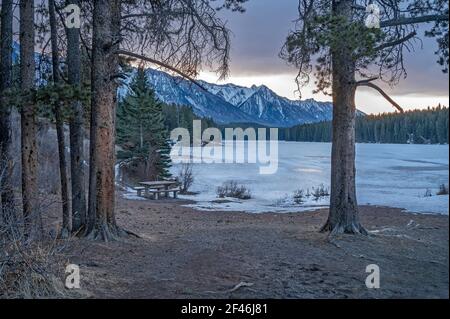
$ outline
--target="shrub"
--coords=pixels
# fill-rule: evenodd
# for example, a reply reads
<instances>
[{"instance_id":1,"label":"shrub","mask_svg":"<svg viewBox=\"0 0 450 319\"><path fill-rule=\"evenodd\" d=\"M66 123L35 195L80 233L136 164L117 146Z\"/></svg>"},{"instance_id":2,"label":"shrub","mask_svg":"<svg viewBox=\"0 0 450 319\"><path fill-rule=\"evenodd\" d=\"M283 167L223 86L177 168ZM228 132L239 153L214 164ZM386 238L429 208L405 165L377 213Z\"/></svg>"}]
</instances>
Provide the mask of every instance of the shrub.
<instances>
[{"instance_id":1,"label":"shrub","mask_svg":"<svg viewBox=\"0 0 450 319\"><path fill-rule=\"evenodd\" d=\"M54 243L50 242L41 241L30 244L26 244L22 238L6 238L4 234L0 240L0 299L5 298L65 298L65 293L63 286L62 270L64 269L62 261L58 256L56 247Z\"/></svg>"},{"instance_id":2,"label":"shrub","mask_svg":"<svg viewBox=\"0 0 450 319\"><path fill-rule=\"evenodd\" d=\"M216 192L218 197L221 198L229 197L231 198L235 198L243 200L247 200L251 198L251 193L249 189L245 186L244 185L240 185L235 181L228 181L224 183L223 184L223 185L218 187Z\"/></svg>"},{"instance_id":3,"label":"shrub","mask_svg":"<svg viewBox=\"0 0 450 319\"><path fill-rule=\"evenodd\" d=\"M67 293L63 286L64 265L61 250L60 241L52 240L48 238L41 238L31 241L24 236L23 231L23 218L19 216L17 207L7 207L0 219L0 299L47 298L65 298Z\"/></svg>"},{"instance_id":4,"label":"shrub","mask_svg":"<svg viewBox=\"0 0 450 319\"><path fill-rule=\"evenodd\" d=\"M446 184L441 184L439 187L439 189L437 193L438 196L444 195L448 195L449 194L449 190L448 186L444 185Z\"/></svg>"},{"instance_id":5,"label":"shrub","mask_svg":"<svg viewBox=\"0 0 450 319\"><path fill-rule=\"evenodd\" d=\"M293 200L295 204L300 205L304 203L304 199L305 195L304 190L300 189L295 191L294 190L293 196Z\"/></svg>"},{"instance_id":6,"label":"shrub","mask_svg":"<svg viewBox=\"0 0 450 319\"><path fill-rule=\"evenodd\" d=\"M290 196L287 194L283 195L285 196L279 198L274 201L273 206L278 207L283 207L290 206L292 201Z\"/></svg>"},{"instance_id":7,"label":"shrub","mask_svg":"<svg viewBox=\"0 0 450 319\"><path fill-rule=\"evenodd\" d=\"M317 188L313 188L312 192L312 196L313 196L315 201L317 201L321 199L322 198L330 196L329 189L327 188L322 184L318 187Z\"/></svg>"},{"instance_id":8,"label":"shrub","mask_svg":"<svg viewBox=\"0 0 450 319\"><path fill-rule=\"evenodd\" d=\"M177 179L180 185L180 189L181 189L180 193L183 194L188 194L189 190L192 185L194 181L193 169L193 165L190 163L183 163L178 174Z\"/></svg>"}]
</instances>

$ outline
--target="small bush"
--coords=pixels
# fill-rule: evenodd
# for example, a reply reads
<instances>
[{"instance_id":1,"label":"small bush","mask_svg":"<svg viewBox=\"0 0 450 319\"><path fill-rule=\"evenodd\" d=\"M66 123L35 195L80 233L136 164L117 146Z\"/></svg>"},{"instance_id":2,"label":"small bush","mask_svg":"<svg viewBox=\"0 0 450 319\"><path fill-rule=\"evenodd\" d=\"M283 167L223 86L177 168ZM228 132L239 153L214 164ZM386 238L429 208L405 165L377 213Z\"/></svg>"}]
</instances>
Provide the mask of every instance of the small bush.
<instances>
[{"instance_id":1,"label":"small bush","mask_svg":"<svg viewBox=\"0 0 450 319\"><path fill-rule=\"evenodd\" d=\"M449 190L448 186L444 185L446 184L441 184L439 187L439 189L437 193L438 196L447 195L449 195Z\"/></svg>"},{"instance_id":2,"label":"small bush","mask_svg":"<svg viewBox=\"0 0 450 319\"><path fill-rule=\"evenodd\" d=\"M181 191L179 192L182 194L188 194L189 190L192 185L194 181L193 169L191 163L183 163L181 167L177 177L177 181L179 182Z\"/></svg>"},{"instance_id":3,"label":"small bush","mask_svg":"<svg viewBox=\"0 0 450 319\"><path fill-rule=\"evenodd\" d=\"M223 185L218 187L216 193L219 198L223 198L227 197L240 199L242 200L246 200L251 199L251 193L249 189L245 186L244 185L240 185L235 181L230 181L223 183Z\"/></svg>"},{"instance_id":4,"label":"small bush","mask_svg":"<svg viewBox=\"0 0 450 319\"><path fill-rule=\"evenodd\" d=\"M279 198L274 201L273 206L278 207L282 207L291 206L292 201L290 196L287 194L283 195L285 196Z\"/></svg>"},{"instance_id":5,"label":"small bush","mask_svg":"<svg viewBox=\"0 0 450 319\"><path fill-rule=\"evenodd\" d=\"M313 196L315 201L317 201L321 199L322 198L330 196L329 189L327 188L322 184L318 187L317 188L313 188L312 192L312 196Z\"/></svg>"},{"instance_id":6,"label":"small bush","mask_svg":"<svg viewBox=\"0 0 450 319\"><path fill-rule=\"evenodd\" d=\"M293 200L295 204L300 205L304 203L305 201L305 194L304 190L300 189L295 191L294 190L293 196Z\"/></svg>"},{"instance_id":7,"label":"small bush","mask_svg":"<svg viewBox=\"0 0 450 319\"><path fill-rule=\"evenodd\" d=\"M311 193L309 187L306 192L305 197L309 198L310 196L311 198Z\"/></svg>"}]
</instances>

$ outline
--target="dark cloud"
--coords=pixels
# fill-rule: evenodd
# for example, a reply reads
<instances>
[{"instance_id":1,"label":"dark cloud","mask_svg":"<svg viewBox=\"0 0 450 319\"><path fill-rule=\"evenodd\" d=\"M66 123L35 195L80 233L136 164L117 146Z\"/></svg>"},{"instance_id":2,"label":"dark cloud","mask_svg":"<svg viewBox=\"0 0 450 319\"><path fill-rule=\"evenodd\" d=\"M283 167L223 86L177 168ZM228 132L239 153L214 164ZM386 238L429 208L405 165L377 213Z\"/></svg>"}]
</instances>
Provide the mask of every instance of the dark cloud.
<instances>
[{"instance_id":1,"label":"dark cloud","mask_svg":"<svg viewBox=\"0 0 450 319\"><path fill-rule=\"evenodd\" d=\"M232 44L232 52L231 75L236 76L290 74L294 77L296 70L289 66L277 56L288 33L293 28L297 13L297 6L298 0L251 0L246 4L247 10L244 14L226 12L222 14L228 22L228 27L233 31ZM436 43L433 39L425 39L422 46L418 42L415 52L407 53L405 62L409 76L390 91L394 94L402 94L448 95L448 75L442 73L440 67L436 62L437 58L434 54Z\"/></svg>"},{"instance_id":2,"label":"dark cloud","mask_svg":"<svg viewBox=\"0 0 450 319\"><path fill-rule=\"evenodd\" d=\"M292 72L292 68L288 67L278 56L285 39L293 25L296 15L296 0L250 0L246 5L247 10L244 14L230 13L228 12L224 14L226 20L228 20L228 27L233 31L232 42L232 75L244 75L275 74Z\"/></svg>"}]
</instances>

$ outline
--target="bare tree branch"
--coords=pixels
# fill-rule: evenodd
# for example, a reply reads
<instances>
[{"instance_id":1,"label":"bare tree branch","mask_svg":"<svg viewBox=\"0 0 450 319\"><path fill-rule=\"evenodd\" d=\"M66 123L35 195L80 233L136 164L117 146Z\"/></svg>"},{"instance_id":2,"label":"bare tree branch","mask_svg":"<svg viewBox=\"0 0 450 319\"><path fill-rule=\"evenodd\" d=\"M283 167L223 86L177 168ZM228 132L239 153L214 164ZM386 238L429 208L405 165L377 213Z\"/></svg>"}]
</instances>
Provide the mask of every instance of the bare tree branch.
<instances>
[{"instance_id":1,"label":"bare tree branch","mask_svg":"<svg viewBox=\"0 0 450 319\"><path fill-rule=\"evenodd\" d=\"M125 55L134 58L149 62L160 66L166 69L176 73L190 81L202 89L206 91L207 91L200 83L193 78L181 71L174 67L170 66L170 65L163 62L158 61L149 57L124 50L119 50L118 49L117 54L121 55Z\"/></svg>"},{"instance_id":2,"label":"bare tree branch","mask_svg":"<svg viewBox=\"0 0 450 319\"><path fill-rule=\"evenodd\" d=\"M382 28L389 27L406 25L423 23L434 22L445 21L449 21L449 16L447 15L425 15L427 16L411 17L402 17L395 19L384 21L381 22L380 25Z\"/></svg>"},{"instance_id":3,"label":"bare tree branch","mask_svg":"<svg viewBox=\"0 0 450 319\"><path fill-rule=\"evenodd\" d=\"M379 79L378 75L377 77L373 77L359 81L356 83L358 86L364 83L368 83Z\"/></svg>"},{"instance_id":4,"label":"bare tree branch","mask_svg":"<svg viewBox=\"0 0 450 319\"><path fill-rule=\"evenodd\" d=\"M414 31L402 38L398 39L394 41L385 43L375 48L374 47L374 51L378 51L391 47L401 44L408 41L417 35L417 33L418 32Z\"/></svg>"},{"instance_id":5,"label":"bare tree branch","mask_svg":"<svg viewBox=\"0 0 450 319\"><path fill-rule=\"evenodd\" d=\"M397 103L386 93L378 86L374 84L367 80L362 80L364 81L357 82L357 86L364 86L372 88L376 90L388 101L398 110L402 113L404 113L404 111L402 107Z\"/></svg>"}]
</instances>

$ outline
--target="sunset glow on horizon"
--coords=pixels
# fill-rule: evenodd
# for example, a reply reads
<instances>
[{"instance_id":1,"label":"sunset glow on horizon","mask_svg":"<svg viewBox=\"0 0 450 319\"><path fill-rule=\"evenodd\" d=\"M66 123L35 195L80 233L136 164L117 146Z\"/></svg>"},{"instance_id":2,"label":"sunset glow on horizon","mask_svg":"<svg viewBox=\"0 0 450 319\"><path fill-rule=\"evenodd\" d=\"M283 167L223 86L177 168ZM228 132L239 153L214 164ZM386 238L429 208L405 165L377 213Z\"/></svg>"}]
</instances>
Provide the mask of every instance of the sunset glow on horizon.
<instances>
[{"instance_id":1,"label":"sunset glow on horizon","mask_svg":"<svg viewBox=\"0 0 450 319\"><path fill-rule=\"evenodd\" d=\"M242 14L223 12L224 17L228 22L228 27L233 33L231 40L231 70L230 75L225 81L217 82L218 78L216 74L205 71L200 74L199 78L212 83L222 84L231 83L247 87L264 84L279 95L291 99L299 99L295 79L297 70L293 67L288 65L278 56L286 37L293 26L293 21L296 19L298 0L284 0L280 1L260 0L246 3L246 12ZM425 38L421 44L417 44L415 52L405 53L405 64L408 75L407 79L402 79L397 85L391 87L380 81L376 81L390 96L406 110L433 107L439 104L449 106L448 74L443 73L440 66L436 63L437 57L434 53L437 47L436 40ZM359 109L368 114L375 114L385 112L391 112L395 110L379 93L371 89L359 88L357 92L356 102ZM302 99L312 98L319 101L331 101L331 97L320 94L313 94L314 84L314 78L310 84L302 89ZM270 15L272 20L278 23L267 23L266 18Z\"/></svg>"}]
</instances>

